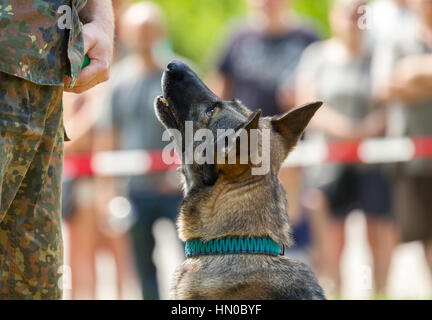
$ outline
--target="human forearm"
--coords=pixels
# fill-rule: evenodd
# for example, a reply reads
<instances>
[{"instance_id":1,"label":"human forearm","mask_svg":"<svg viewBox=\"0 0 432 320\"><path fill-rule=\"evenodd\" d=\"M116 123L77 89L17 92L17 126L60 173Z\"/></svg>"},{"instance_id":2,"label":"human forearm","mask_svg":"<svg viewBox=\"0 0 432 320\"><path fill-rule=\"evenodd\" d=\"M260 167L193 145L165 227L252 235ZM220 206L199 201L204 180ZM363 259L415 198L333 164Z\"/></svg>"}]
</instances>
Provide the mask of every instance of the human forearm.
<instances>
[{"instance_id":1,"label":"human forearm","mask_svg":"<svg viewBox=\"0 0 432 320\"><path fill-rule=\"evenodd\" d=\"M392 76L389 80L388 89L390 98L400 100L408 105L416 104L416 102L423 101L432 97L432 55L415 55L403 59L395 65L395 69Z\"/></svg>"},{"instance_id":2,"label":"human forearm","mask_svg":"<svg viewBox=\"0 0 432 320\"><path fill-rule=\"evenodd\" d=\"M351 139L352 127L352 123L349 119L325 104L319 109L314 117L310 120L309 128L312 129L318 130L336 139ZM295 102L296 105L300 105L308 102L318 100L315 91L314 82L312 78L305 77L304 75L299 75L296 83Z\"/></svg>"},{"instance_id":3,"label":"human forearm","mask_svg":"<svg viewBox=\"0 0 432 320\"><path fill-rule=\"evenodd\" d=\"M88 0L87 5L81 10L80 17L84 24L93 24L99 27L100 31L105 34L107 42L110 46L111 52L113 47L114 27L114 20L112 4L112 0Z\"/></svg>"},{"instance_id":4,"label":"human forearm","mask_svg":"<svg viewBox=\"0 0 432 320\"><path fill-rule=\"evenodd\" d=\"M331 108L331 107L324 105L318 112L311 123L312 127L317 129L323 132L327 135L335 139L340 140L352 140L358 138L355 134L356 130L354 129L355 125L350 119Z\"/></svg>"},{"instance_id":5,"label":"human forearm","mask_svg":"<svg viewBox=\"0 0 432 320\"><path fill-rule=\"evenodd\" d=\"M409 85L400 85L394 84L390 86L389 94L391 99L395 99L400 101L404 103L408 106L417 104L419 102L427 100L432 98L432 85L428 87L426 84L421 85L417 85L417 86L413 84Z\"/></svg>"},{"instance_id":6,"label":"human forearm","mask_svg":"<svg viewBox=\"0 0 432 320\"><path fill-rule=\"evenodd\" d=\"M80 15L81 20L84 24L92 22L99 25L112 37L114 33L114 19L112 5L112 0L88 0L86 6L81 10Z\"/></svg>"}]
</instances>

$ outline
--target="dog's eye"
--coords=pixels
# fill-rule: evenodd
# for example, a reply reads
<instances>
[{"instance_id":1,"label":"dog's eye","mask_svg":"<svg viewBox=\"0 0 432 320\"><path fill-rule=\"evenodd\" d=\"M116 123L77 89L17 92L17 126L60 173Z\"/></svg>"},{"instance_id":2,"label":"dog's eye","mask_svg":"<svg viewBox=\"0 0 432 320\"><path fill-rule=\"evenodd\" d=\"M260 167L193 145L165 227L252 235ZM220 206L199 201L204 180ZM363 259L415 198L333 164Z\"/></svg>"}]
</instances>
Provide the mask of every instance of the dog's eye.
<instances>
[{"instance_id":1,"label":"dog's eye","mask_svg":"<svg viewBox=\"0 0 432 320\"><path fill-rule=\"evenodd\" d=\"M216 102L214 103L210 106L208 107L206 111L206 115L210 118L212 117L217 107L220 106L220 102Z\"/></svg>"},{"instance_id":2,"label":"dog's eye","mask_svg":"<svg viewBox=\"0 0 432 320\"><path fill-rule=\"evenodd\" d=\"M206 114L208 117L212 117L214 113L215 109L212 107L208 109L207 108Z\"/></svg>"}]
</instances>

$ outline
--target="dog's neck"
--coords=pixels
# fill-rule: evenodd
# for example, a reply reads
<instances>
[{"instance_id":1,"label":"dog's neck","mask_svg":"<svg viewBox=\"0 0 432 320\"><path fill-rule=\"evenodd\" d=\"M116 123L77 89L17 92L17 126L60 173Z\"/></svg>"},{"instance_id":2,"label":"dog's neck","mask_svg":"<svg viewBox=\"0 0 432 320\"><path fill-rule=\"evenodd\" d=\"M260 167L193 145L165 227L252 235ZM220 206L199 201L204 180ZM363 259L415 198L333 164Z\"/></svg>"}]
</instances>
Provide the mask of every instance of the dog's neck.
<instances>
[{"instance_id":1,"label":"dog's neck","mask_svg":"<svg viewBox=\"0 0 432 320\"><path fill-rule=\"evenodd\" d=\"M194 238L200 238L204 240L208 240L234 235L262 237L266 236L281 244L290 245L292 241L290 237L285 191L280 184L276 174L271 173L263 176L246 175L238 179L232 180L220 176L213 186L196 186L187 191L181 206L177 223L181 239L185 241Z\"/></svg>"}]
</instances>

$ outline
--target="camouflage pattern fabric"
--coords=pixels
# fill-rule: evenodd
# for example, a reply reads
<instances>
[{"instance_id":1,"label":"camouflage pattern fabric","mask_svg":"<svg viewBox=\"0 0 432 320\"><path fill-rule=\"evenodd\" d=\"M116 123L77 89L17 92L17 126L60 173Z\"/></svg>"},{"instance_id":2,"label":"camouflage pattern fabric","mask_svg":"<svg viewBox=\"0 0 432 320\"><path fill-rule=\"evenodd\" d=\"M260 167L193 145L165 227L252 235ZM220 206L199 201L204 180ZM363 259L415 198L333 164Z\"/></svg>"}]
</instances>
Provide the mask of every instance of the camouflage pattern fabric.
<instances>
[{"instance_id":1,"label":"camouflage pattern fabric","mask_svg":"<svg viewBox=\"0 0 432 320\"><path fill-rule=\"evenodd\" d=\"M0 71L40 84L62 86L66 69L69 68L72 79L70 86L73 86L80 72L84 54L82 31L82 25L78 15L79 10L85 6L87 0L0 0ZM70 17L68 27L64 28L64 24L58 24L59 19L64 22L63 16L68 13ZM67 12L58 9L65 4L70 8Z\"/></svg>"},{"instance_id":2,"label":"camouflage pattern fabric","mask_svg":"<svg viewBox=\"0 0 432 320\"><path fill-rule=\"evenodd\" d=\"M43 86L0 72L0 299L61 299L62 291L59 282L63 256L61 225L60 198L64 133L62 117L62 86Z\"/></svg>"}]
</instances>

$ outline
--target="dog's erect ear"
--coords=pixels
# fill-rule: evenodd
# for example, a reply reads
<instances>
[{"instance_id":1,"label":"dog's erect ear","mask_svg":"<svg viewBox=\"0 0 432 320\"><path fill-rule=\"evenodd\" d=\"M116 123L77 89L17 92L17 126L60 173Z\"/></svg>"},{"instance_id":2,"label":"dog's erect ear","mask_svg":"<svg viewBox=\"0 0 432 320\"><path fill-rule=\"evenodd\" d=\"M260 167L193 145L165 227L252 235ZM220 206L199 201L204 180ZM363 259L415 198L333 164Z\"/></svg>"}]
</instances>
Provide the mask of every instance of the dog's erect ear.
<instances>
[{"instance_id":1,"label":"dog's erect ear","mask_svg":"<svg viewBox=\"0 0 432 320\"><path fill-rule=\"evenodd\" d=\"M275 131L281 134L283 138L284 144L287 151L294 147L314 114L320 108L323 103L320 101L316 101L318 102L309 103L296 108L289 112L282 115L272 117L271 123Z\"/></svg>"}]
</instances>

